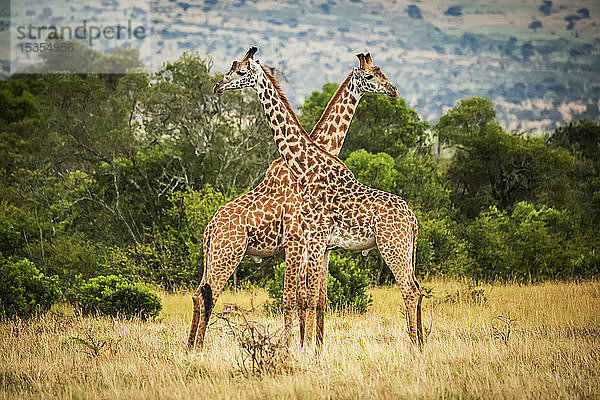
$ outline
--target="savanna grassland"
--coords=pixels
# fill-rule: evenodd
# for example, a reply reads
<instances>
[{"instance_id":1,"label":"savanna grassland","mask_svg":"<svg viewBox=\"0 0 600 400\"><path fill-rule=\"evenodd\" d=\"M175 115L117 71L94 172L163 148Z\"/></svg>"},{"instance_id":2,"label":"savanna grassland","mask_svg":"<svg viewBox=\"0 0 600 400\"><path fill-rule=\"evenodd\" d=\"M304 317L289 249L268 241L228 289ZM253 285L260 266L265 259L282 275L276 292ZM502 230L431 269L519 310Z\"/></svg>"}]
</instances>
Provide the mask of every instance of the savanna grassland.
<instances>
[{"instance_id":1,"label":"savanna grassland","mask_svg":"<svg viewBox=\"0 0 600 400\"><path fill-rule=\"evenodd\" d=\"M424 301L424 324L429 334L424 353L419 355L408 341L400 291L397 287L372 288L373 304L365 315L329 313L326 320L326 341L321 355L294 346L278 373L246 374L239 368L243 359L238 345L223 321L215 318L208 332L207 343L203 351L187 352L185 345L191 310L190 293L162 294L164 309L157 320L149 322L77 317L64 305L37 320L4 322L0 327L0 385L3 398L145 398L168 399L195 398L349 398L599 398L600 391L600 286L598 282L574 283L546 283L528 286L502 285L471 287L455 281L431 281L423 285L431 294ZM258 289L250 291L226 292L218 301L217 312L227 303L236 303L246 308L259 306L248 318L260 320L273 331L283 326L281 319L268 318L260 307L267 294Z\"/></svg>"}]
</instances>

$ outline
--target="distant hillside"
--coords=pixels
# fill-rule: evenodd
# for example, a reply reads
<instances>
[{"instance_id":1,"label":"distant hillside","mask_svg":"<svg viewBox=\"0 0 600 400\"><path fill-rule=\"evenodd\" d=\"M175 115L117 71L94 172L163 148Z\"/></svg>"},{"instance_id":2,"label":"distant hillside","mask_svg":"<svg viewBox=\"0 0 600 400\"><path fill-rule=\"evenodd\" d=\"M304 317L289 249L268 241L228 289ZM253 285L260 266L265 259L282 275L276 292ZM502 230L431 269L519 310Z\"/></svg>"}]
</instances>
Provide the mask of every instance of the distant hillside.
<instances>
[{"instance_id":1,"label":"distant hillside","mask_svg":"<svg viewBox=\"0 0 600 400\"><path fill-rule=\"evenodd\" d=\"M153 68L158 68L163 61L176 59L185 50L196 50L201 54L208 53L214 58L215 71L224 71L233 59L242 55L249 45L259 45L258 57L263 62L278 67L288 79L282 85L294 104L299 105L313 90L319 90L324 82L340 82L356 63L355 53L369 49L374 60L397 85L401 96L427 120L433 122L449 107L454 106L459 99L471 96L489 96L496 105L499 118L506 129L542 132L577 117L600 121L600 3L593 1L483 1L364 1L360 0L280 1L219 0L187 1L160 0L152 3L153 43ZM85 7L81 3L70 2L74 14Z\"/></svg>"}]
</instances>

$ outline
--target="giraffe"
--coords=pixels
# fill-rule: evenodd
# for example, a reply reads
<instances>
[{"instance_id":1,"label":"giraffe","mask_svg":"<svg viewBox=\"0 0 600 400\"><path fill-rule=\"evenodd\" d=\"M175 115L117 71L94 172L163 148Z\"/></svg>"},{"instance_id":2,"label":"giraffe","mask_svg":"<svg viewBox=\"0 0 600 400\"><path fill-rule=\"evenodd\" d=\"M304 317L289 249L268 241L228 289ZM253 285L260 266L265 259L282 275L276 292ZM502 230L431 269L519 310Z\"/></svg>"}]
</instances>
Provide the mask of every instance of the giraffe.
<instances>
[{"instance_id":1,"label":"giraffe","mask_svg":"<svg viewBox=\"0 0 600 400\"><path fill-rule=\"evenodd\" d=\"M377 247L393 273L401 289L406 307L410 339L421 351L423 344L421 309L422 292L415 278L416 243L418 227L416 218L405 201L398 196L366 186L358 182L352 173L337 157L330 154L312 140L301 127L293 111L275 78L252 57L258 49L253 46L240 62L235 61L224 77L214 88L215 93L249 87L255 89L268 120L274 140L284 161L296 179L300 188L302 201L300 212L300 232L305 238L308 256L308 291L305 333L307 345L312 345L312 337L315 327L315 316L321 313L324 307L326 288L325 256L328 249L338 246L364 251ZM374 76L364 74L355 84L369 86ZM324 328L321 328L320 338L317 330L317 344L322 343Z\"/></svg>"},{"instance_id":2,"label":"giraffe","mask_svg":"<svg viewBox=\"0 0 600 400\"><path fill-rule=\"evenodd\" d=\"M263 180L255 189L221 207L213 217L205 229L203 241L205 260L205 269L202 283L193 295L194 311L188 342L189 349L203 344L207 321L210 316L210 310L216 301L223 286L246 253L260 263L262 257L271 256L285 249L284 316L286 331L291 331L293 306L297 295L300 324L300 340L302 344L304 335L305 294L305 269L299 269L305 264L306 250L299 226L300 192L295 178L281 158L272 163ZM311 133L311 138L328 152L335 155L339 154L350 122L360 98L364 92L383 93L397 98L397 90L379 68L366 61L366 55L358 54L360 65L349 74L334 94L322 116ZM357 80L366 75L370 77L370 85L356 85Z\"/></svg>"}]
</instances>

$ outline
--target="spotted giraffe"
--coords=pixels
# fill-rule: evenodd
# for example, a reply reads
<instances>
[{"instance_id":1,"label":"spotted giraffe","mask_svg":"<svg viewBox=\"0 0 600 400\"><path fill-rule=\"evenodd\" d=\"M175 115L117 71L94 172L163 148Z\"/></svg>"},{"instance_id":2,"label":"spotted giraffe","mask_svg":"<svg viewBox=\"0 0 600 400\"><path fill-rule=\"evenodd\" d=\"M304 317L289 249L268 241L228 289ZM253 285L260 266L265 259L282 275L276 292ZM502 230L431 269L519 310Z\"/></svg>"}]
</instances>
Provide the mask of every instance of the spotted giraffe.
<instances>
[{"instance_id":1,"label":"spotted giraffe","mask_svg":"<svg viewBox=\"0 0 600 400\"><path fill-rule=\"evenodd\" d=\"M293 307L297 295L300 324L300 340L303 341L304 314L306 309L305 269L300 269L306 262L305 238L300 234L299 221L299 211L301 207L300 191L295 178L281 158L272 163L263 181L253 190L221 207L209 223L204 233L205 272L201 285L193 295L194 313L187 346L192 348L203 343L207 323L211 309L224 285L246 253L259 262L262 257L275 255L285 248L284 313L285 326L288 333L291 328ZM369 55L358 54L360 65L351 72L336 91L311 134L314 141L331 154L339 154L349 125L359 100L365 91L376 93L384 93L397 98L396 89L378 67L373 66ZM369 78L369 84L357 85L365 76Z\"/></svg>"},{"instance_id":2,"label":"spotted giraffe","mask_svg":"<svg viewBox=\"0 0 600 400\"><path fill-rule=\"evenodd\" d=\"M326 290L326 276L324 257L328 248L343 245L364 251L376 246L393 273L401 289L407 310L409 333L411 339L421 350L423 343L421 312L422 292L415 278L415 253L418 227L416 217L404 200L395 195L371 188L358 182L350 170L336 157L330 154L309 138L298 122L291 107L273 76L253 58L256 48L251 48L242 61L233 63L232 67L215 87L215 93L248 87L255 88L266 115L276 144L283 159L298 183L302 198L299 233L305 237L308 254L308 290L306 324L306 343L311 346L315 323L315 313L323 313ZM363 76L356 84L370 85L370 76ZM317 341L322 343L323 327Z\"/></svg>"}]
</instances>

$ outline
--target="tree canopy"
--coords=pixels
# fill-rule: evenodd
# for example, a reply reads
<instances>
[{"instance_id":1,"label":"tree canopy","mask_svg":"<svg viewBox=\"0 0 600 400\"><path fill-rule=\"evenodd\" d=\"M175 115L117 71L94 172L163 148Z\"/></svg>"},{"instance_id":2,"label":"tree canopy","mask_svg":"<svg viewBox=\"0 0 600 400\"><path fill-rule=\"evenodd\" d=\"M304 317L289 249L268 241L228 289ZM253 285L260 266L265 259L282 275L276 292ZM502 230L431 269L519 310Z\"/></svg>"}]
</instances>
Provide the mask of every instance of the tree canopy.
<instances>
[{"instance_id":1,"label":"tree canopy","mask_svg":"<svg viewBox=\"0 0 600 400\"><path fill-rule=\"evenodd\" d=\"M202 231L219 206L258 185L270 163L278 157L264 113L253 92L238 91L216 96L210 90L222 75L212 72L212 62L189 52L152 74L139 71L126 74L20 74L0 81L0 256L7 266L32 265L46 275L57 276L63 291L83 279L101 275L120 275L130 280L156 284L169 290L197 285L202 275ZM340 156L360 182L401 196L417 214L420 226L416 269L421 276L456 276L476 279L534 281L540 279L597 277L600 261L596 251L600 218L600 125L590 121L574 121L541 138L504 130L497 121L492 101L482 98L463 99L431 127L401 99L391 99L381 95L365 95L359 104ZM328 82L300 106L299 120L308 131L314 126L338 85ZM340 258L365 271L372 284L394 279L376 252L366 257L346 251ZM240 280L261 285L272 279L282 259L277 257L256 265L246 258L236 271ZM448 148L450 156L438 161L432 155L432 138ZM116 53L101 62L119 61L135 67L131 53Z\"/></svg>"}]
</instances>

